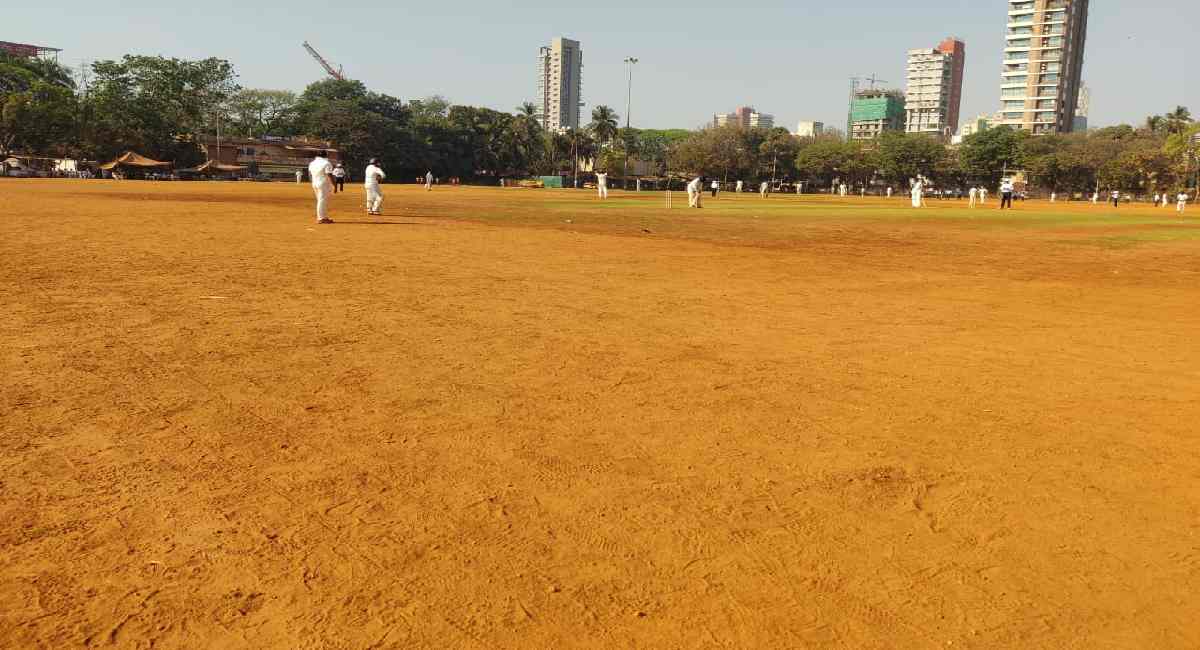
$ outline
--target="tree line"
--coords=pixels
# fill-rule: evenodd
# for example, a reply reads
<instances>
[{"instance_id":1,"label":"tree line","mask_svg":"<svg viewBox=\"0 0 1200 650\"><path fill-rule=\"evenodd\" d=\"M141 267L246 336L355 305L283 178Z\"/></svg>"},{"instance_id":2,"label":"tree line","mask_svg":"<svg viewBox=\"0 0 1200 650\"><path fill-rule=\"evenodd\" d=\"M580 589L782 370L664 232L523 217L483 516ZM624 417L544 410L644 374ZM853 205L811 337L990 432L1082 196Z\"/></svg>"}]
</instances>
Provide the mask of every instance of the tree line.
<instances>
[{"instance_id":1,"label":"tree line","mask_svg":"<svg viewBox=\"0 0 1200 650\"><path fill-rule=\"evenodd\" d=\"M1185 108L1149 118L1140 126L1119 126L1072 134L1035 137L1004 127L983 130L951 148L930 137L886 132L878 140L846 142L837 131L814 138L797 138L784 129L703 128L696 130L652 130L619 128L619 115L607 106L596 106L586 127L559 133L541 129L536 107L528 102L510 112L456 104L437 96L407 101L368 89L359 81L327 79L310 84L303 92L240 87L233 64L217 58L195 60L129 55L118 61L98 61L77 77L56 62L0 55L0 153L21 152L108 161L128 149L188 167L203 160L198 137L220 133L228 137L305 136L334 141L351 166L363 166L369 157L380 157L394 177L417 176L431 169L436 175L466 178L567 174L578 172L580 160L620 177L628 160L641 161L655 175L689 176L699 174L724 181L801 181L823 187L831 184L907 186L908 180L922 175L940 186L995 185L1007 170L1022 170L1034 185L1062 192L1113 189L1136 193L1186 186L1197 170L1197 124Z\"/></svg>"}]
</instances>

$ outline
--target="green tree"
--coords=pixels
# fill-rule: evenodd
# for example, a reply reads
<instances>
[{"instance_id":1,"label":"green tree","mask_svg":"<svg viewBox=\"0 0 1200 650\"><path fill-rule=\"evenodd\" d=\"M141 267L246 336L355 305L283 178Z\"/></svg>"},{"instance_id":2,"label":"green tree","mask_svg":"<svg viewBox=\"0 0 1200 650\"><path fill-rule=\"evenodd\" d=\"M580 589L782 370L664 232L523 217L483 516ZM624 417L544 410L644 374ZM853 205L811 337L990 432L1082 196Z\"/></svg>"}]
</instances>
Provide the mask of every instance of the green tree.
<instances>
[{"instance_id":1,"label":"green tree","mask_svg":"<svg viewBox=\"0 0 1200 650\"><path fill-rule=\"evenodd\" d=\"M617 134L619 117L611 107L601 105L592 110L592 121L588 128L595 140L602 146L611 146Z\"/></svg>"},{"instance_id":2,"label":"green tree","mask_svg":"<svg viewBox=\"0 0 1200 650\"><path fill-rule=\"evenodd\" d=\"M898 186L906 186L909 180L920 176L937 178L939 172L944 174L949 169L943 166L943 161L947 156L947 149L941 142L929 136L890 131L882 134L877 142L878 170L884 179ZM950 179L940 178L945 181Z\"/></svg>"},{"instance_id":3,"label":"green tree","mask_svg":"<svg viewBox=\"0 0 1200 650\"><path fill-rule=\"evenodd\" d=\"M294 134L298 98L295 92L280 90L252 89L242 89L231 97L226 108L226 112L230 119L226 128L230 134L249 138L260 137L264 135L290 135Z\"/></svg>"},{"instance_id":4,"label":"green tree","mask_svg":"<svg viewBox=\"0 0 1200 650\"><path fill-rule=\"evenodd\" d=\"M857 141L843 142L832 140L820 140L800 149L796 159L796 167L801 179L814 183L818 186L827 186L837 180L853 184L864 183L870 180L878 165L874 154Z\"/></svg>"},{"instance_id":5,"label":"green tree","mask_svg":"<svg viewBox=\"0 0 1200 650\"><path fill-rule=\"evenodd\" d=\"M973 134L965 138L959 150L959 157L964 173L973 182L981 182L993 187L999 183L1005 169L1017 169L1022 165L1021 148L1023 140L1029 137L1025 132L1014 130L1007 126L1000 126Z\"/></svg>"},{"instance_id":6,"label":"green tree","mask_svg":"<svg viewBox=\"0 0 1200 650\"><path fill-rule=\"evenodd\" d=\"M94 80L89 89L84 113L87 149L96 157L107 158L127 149L137 149L150 156L189 164L199 159L199 153L192 136L205 132L224 114L229 100L238 89L233 66L226 61L214 58L192 61L169 58L128 55L120 61L101 61L92 65Z\"/></svg>"},{"instance_id":7,"label":"green tree","mask_svg":"<svg viewBox=\"0 0 1200 650\"><path fill-rule=\"evenodd\" d=\"M77 142L77 126L78 106L74 91L74 84L68 71L54 62L0 55L0 154L14 151L66 154Z\"/></svg>"}]
</instances>

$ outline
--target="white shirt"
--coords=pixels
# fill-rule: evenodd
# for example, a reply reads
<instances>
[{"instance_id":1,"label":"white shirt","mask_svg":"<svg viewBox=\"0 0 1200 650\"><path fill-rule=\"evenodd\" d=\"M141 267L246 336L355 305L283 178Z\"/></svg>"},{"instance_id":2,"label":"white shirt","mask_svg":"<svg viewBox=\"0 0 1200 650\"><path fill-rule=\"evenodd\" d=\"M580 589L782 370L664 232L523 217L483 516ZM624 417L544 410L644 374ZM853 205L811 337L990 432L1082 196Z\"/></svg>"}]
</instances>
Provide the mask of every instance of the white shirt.
<instances>
[{"instance_id":1,"label":"white shirt","mask_svg":"<svg viewBox=\"0 0 1200 650\"><path fill-rule=\"evenodd\" d=\"M1006 182L1001 185L1000 189L1001 193L1012 193L1014 190L1014 185L1010 182Z\"/></svg>"},{"instance_id":2,"label":"white shirt","mask_svg":"<svg viewBox=\"0 0 1200 650\"><path fill-rule=\"evenodd\" d=\"M597 173L597 181L599 185L603 186L607 186L607 173Z\"/></svg>"},{"instance_id":3,"label":"white shirt","mask_svg":"<svg viewBox=\"0 0 1200 650\"><path fill-rule=\"evenodd\" d=\"M692 181L688 184L687 189L689 193L696 193L700 191L701 185L701 179L698 177Z\"/></svg>"},{"instance_id":4,"label":"white shirt","mask_svg":"<svg viewBox=\"0 0 1200 650\"><path fill-rule=\"evenodd\" d=\"M333 166L328 159L320 157L316 157L309 166L309 172L313 187L317 188L325 186L330 184L329 176L333 171Z\"/></svg>"},{"instance_id":5,"label":"white shirt","mask_svg":"<svg viewBox=\"0 0 1200 650\"><path fill-rule=\"evenodd\" d=\"M431 172L428 172L426 176L426 181L428 184L432 184L434 178Z\"/></svg>"},{"instance_id":6,"label":"white shirt","mask_svg":"<svg viewBox=\"0 0 1200 650\"><path fill-rule=\"evenodd\" d=\"M1189 199L1189 195L1185 193L1180 193L1177 197L1178 202L1182 203L1186 203Z\"/></svg>"},{"instance_id":7,"label":"white shirt","mask_svg":"<svg viewBox=\"0 0 1200 650\"><path fill-rule=\"evenodd\" d=\"M365 171L365 186L371 188L378 187L381 180L387 177L386 176L382 169L375 165L369 165Z\"/></svg>"},{"instance_id":8,"label":"white shirt","mask_svg":"<svg viewBox=\"0 0 1200 650\"><path fill-rule=\"evenodd\" d=\"M714 189L718 189L719 187L719 182L715 180L711 183L711 188Z\"/></svg>"},{"instance_id":9,"label":"white shirt","mask_svg":"<svg viewBox=\"0 0 1200 650\"><path fill-rule=\"evenodd\" d=\"M339 178L344 178L346 175L346 171L344 167L335 167L332 173L334 177Z\"/></svg>"}]
</instances>

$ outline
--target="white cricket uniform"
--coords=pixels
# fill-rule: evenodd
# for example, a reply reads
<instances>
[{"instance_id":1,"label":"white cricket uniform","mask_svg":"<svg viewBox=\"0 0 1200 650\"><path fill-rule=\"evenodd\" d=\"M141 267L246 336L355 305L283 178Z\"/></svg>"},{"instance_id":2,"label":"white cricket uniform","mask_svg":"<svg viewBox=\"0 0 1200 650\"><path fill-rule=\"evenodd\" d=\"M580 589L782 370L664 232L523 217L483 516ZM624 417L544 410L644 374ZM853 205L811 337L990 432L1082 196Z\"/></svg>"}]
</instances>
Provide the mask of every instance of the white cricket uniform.
<instances>
[{"instance_id":1,"label":"white cricket uniform","mask_svg":"<svg viewBox=\"0 0 1200 650\"><path fill-rule=\"evenodd\" d=\"M743 181L739 180L736 184L736 191L737 193L741 193L744 189L744 185Z\"/></svg>"},{"instance_id":2,"label":"white cricket uniform","mask_svg":"<svg viewBox=\"0 0 1200 650\"><path fill-rule=\"evenodd\" d=\"M296 184L297 183L298 184L302 183L303 177L303 171L298 169L295 173Z\"/></svg>"},{"instance_id":3,"label":"white cricket uniform","mask_svg":"<svg viewBox=\"0 0 1200 650\"><path fill-rule=\"evenodd\" d=\"M988 190L985 188L980 188L980 204L982 205L986 204L987 199L988 195Z\"/></svg>"},{"instance_id":4,"label":"white cricket uniform","mask_svg":"<svg viewBox=\"0 0 1200 650\"><path fill-rule=\"evenodd\" d=\"M424 186L427 191L431 191L433 184L434 178L431 172L427 172L425 179L425 184Z\"/></svg>"},{"instance_id":5,"label":"white cricket uniform","mask_svg":"<svg viewBox=\"0 0 1200 650\"><path fill-rule=\"evenodd\" d=\"M978 188L972 187L969 191L969 207L973 208L976 207L977 200L978 196Z\"/></svg>"},{"instance_id":6,"label":"white cricket uniform","mask_svg":"<svg viewBox=\"0 0 1200 650\"><path fill-rule=\"evenodd\" d=\"M1189 195L1181 192L1177 197L1177 212L1182 214L1185 210L1189 199Z\"/></svg>"},{"instance_id":7,"label":"white cricket uniform","mask_svg":"<svg viewBox=\"0 0 1200 650\"><path fill-rule=\"evenodd\" d=\"M1092 204L1098 204L1099 194L1098 192L1094 192L1092 199Z\"/></svg>"},{"instance_id":8,"label":"white cricket uniform","mask_svg":"<svg viewBox=\"0 0 1200 650\"><path fill-rule=\"evenodd\" d=\"M760 186L760 197L766 198L768 194L769 188L769 183L763 182Z\"/></svg>"},{"instance_id":9,"label":"white cricket uniform","mask_svg":"<svg viewBox=\"0 0 1200 650\"><path fill-rule=\"evenodd\" d=\"M319 221L328 219L327 200L333 189L331 178L334 168L328 159L321 157L316 157L309 166L309 173L316 200L317 217Z\"/></svg>"},{"instance_id":10,"label":"white cricket uniform","mask_svg":"<svg viewBox=\"0 0 1200 650\"><path fill-rule=\"evenodd\" d=\"M598 194L599 198L604 199L608 198L608 177L607 173L597 173L597 178Z\"/></svg>"},{"instance_id":11,"label":"white cricket uniform","mask_svg":"<svg viewBox=\"0 0 1200 650\"><path fill-rule=\"evenodd\" d=\"M377 165L369 165L365 171L365 180L364 184L366 196L367 209L369 213L375 214L379 214L383 201L383 197L380 186L380 181L386 178L385 173Z\"/></svg>"},{"instance_id":12,"label":"white cricket uniform","mask_svg":"<svg viewBox=\"0 0 1200 650\"><path fill-rule=\"evenodd\" d=\"M911 194L912 202L912 207L917 208L922 207L923 199L923 183L919 181L912 186Z\"/></svg>"},{"instance_id":13,"label":"white cricket uniform","mask_svg":"<svg viewBox=\"0 0 1200 650\"><path fill-rule=\"evenodd\" d=\"M887 189L887 198L891 198L893 194L893 188L889 186Z\"/></svg>"},{"instance_id":14,"label":"white cricket uniform","mask_svg":"<svg viewBox=\"0 0 1200 650\"><path fill-rule=\"evenodd\" d=\"M1055 203L1057 198L1057 194L1054 192L1052 192L1050 198L1050 202Z\"/></svg>"},{"instance_id":15,"label":"white cricket uniform","mask_svg":"<svg viewBox=\"0 0 1200 650\"><path fill-rule=\"evenodd\" d=\"M687 185L687 190L689 203L689 207L694 208L702 208L702 182L700 177L697 177Z\"/></svg>"}]
</instances>

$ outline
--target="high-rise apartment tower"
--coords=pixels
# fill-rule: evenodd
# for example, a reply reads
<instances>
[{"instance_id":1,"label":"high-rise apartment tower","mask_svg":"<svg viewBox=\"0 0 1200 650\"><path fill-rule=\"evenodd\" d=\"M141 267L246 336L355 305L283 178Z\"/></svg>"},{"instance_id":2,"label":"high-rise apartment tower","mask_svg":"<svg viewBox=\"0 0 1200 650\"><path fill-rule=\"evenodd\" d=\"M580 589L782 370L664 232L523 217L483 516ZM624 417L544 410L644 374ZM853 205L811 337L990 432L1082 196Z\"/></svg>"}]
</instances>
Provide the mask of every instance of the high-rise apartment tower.
<instances>
[{"instance_id":1,"label":"high-rise apartment tower","mask_svg":"<svg viewBox=\"0 0 1200 650\"><path fill-rule=\"evenodd\" d=\"M558 132L579 128L581 124L582 90L582 53L579 42L564 38L555 38L550 46L540 48L537 67L538 119L546 130Z\"/></svg>"},{"instance_id":2,"label":"high-rise apartment tower","mask_svg":"<svg viewBox=\"0 0 1200 650\"><path fill-rule=\"evenodd\" d=\"M1088 18L1089 0L1008 0L1007 32L1001 91L1001 124L1039 134L1069 132L1073 130L1080 89Z\"/></svg>"},{"instance_id":3,"label":"high-rise apartment tower","mask_svg":"<svg viewBox=\"0 0 1200 650\"><path fill-rule=\"evenodd\" d=\"M909 50L908 56L905 130L910 133L923 133L947 139L958 131L961 108L962 89L965 66L965 44L960 40L948 38L936 48Z\"/></svg>"}]
</instances>

